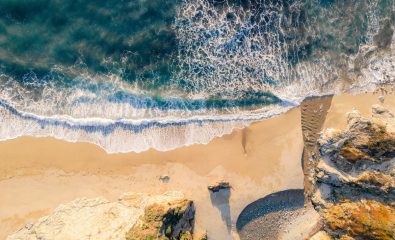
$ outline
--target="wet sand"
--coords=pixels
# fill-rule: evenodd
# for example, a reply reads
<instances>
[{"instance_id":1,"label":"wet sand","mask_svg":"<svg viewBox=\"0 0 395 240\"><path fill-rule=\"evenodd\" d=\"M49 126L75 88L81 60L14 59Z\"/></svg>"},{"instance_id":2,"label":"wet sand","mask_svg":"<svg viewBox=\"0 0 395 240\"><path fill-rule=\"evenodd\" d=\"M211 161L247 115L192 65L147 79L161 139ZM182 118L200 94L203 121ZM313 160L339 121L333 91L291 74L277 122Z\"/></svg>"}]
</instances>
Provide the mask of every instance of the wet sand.
<instances>
[{"instance_id":1,"label":"wet sand","mask_svg":"<svg viewBox=\"0 0 395 240\"><path fill-rule=\"evenodd\" d=\"M285 114L253 124L245 129L235 131L231 134L216 139L205 145L195 145L165 152L151 150L141 153L107 154L100 147L87 143L70 143L50 138L42 138L24 137L0 143L0 226L0 239L28 223L49 213L60 204L82 197L95 197L102 196L112 200L127 192L142 192L160 194L169 190L179 190L195 201L197 210L196 223L196 234L206 231L211 238L216 240L238 238L236 232L236 221L241 211L249 204L269 194L283 190L303 188L303 175L301 163L303 143L300 108L295 108ZM356 107L366 114L370 114L370 106L379 102L377 94L365 94L357 96L345 95L334 97L324 127L345 127L345 113ZM207 186L221 180L229 181L232 186L229 196L219 201L210 196ZM390 106L394 112L395 99L393 94L386 97L385 105ZM161 181L160 176L168 175L170 179L167 183Z\"/></svg>"}]
</instances>

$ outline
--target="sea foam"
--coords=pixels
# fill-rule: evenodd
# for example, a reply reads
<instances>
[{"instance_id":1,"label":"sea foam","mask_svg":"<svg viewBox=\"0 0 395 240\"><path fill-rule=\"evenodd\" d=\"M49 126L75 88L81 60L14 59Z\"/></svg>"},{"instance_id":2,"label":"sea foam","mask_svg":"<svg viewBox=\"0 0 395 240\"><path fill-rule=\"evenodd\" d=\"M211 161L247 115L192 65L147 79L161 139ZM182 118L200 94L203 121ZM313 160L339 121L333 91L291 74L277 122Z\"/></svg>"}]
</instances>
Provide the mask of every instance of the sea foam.
<instances>
[{"instance_id":1,"label":"sea foam","mask_svg":"<svg viewBox=\"0 0 395 240\"><path fill-rule=\"evenodd\" d=\"M89 142L99 146L109 153L126 152L141 152L150 149L165 151L194 144L205 144L215 138L247 126L251 123L283 113L296 106L307 96L373 91L377 85L395 82L395 38L386 27L388 15L395 6L394 0L384 2L379 0L338 2L325 4L320 1L240 1L241 4L232 4L233 1L183 0L177 4L172 29L167 29L170 21L157 30L160 36L167 36L166 31L174 31L176 45L175 56L149 63L145 68L136 60L148 56L141 56L144 52L132 52L122 53L121 59L116 60L116 53L124 51L111 44L111 49L104 49L98 56L105 56L107 50L114 50L111 56L104 59L89 59L97 63L94 67L85 62L82 55L73 65L59 64L54 66L47 62L43 64L49 72L40 75L32 69L20 77L0 68L0 140L12 139L21 136L46 136L73 142ZM163 61L167 64L173 60L175 65L165 67L173 70L162 75L154 69L162 69ZM148 47L156 47L155 37L152 32L147 35L150 39ZM100 27L105 36L110 36L105 20ZM116 15L123 6L118 0L116 10L107 12ZM71 30L65 26L71 43L75 40ZM137 72L143 72L131 79L126 73ZM132 37L126 32L121 30L124 40ZM75 54L76 49L66 47L70 55ZM150 61L159 57L147 52ZM141 11L134 12L127 21ZM139 30L149 29L142 25ZM78 21L69 23L78 26ZM362 31L354 33L355 28ZM366 19L362 23L357 19ZM29 56L26 62L35 56Z\"/></svg>"},{"instance_id":2,"label":"sea foam","mask_svg":"<svg viewBox=\"0 0 395 240\"><path fill-rule=\"evenodd\" d=\"M95 144L101 147L109 153L130 152L141 152L152 148L161 151L171 150L183 146L188 146L194 144L206 144L214 138L231 133L234 129L246 127L253 122L276 115L281 114L296 105L290 103L269 107L264 110L255 110L241 116L234 115L222 116L208 116L204 118L194 118L174 120L151 120L147 121L135 120L128 120L90 119L74 119L70 117L41 117L33 114L21 112L4 102L0 102L0 140L6 140L15 138L21 136L52 137L71 142L87 142Z\"/></svg>"}]
</instances>

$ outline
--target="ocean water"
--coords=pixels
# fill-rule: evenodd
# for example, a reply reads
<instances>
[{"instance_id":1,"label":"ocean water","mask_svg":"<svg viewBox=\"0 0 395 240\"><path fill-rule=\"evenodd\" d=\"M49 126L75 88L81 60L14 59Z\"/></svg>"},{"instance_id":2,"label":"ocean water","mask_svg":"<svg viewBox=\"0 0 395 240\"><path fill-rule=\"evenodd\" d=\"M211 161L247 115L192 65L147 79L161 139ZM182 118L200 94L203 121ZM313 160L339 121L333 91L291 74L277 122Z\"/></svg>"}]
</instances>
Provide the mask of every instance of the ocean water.
<instances>
[{"instance_id":1,"label":"ocean water","mask_svg":"<svg viewBox=\"0 0 395 240\"><path fill-rule=\"evenodd\" d=\"M154 0L109 0L105 1L87 0L0 0L0 141L21 136L50 136L68 141L82 141L97 144L110 153L131 151L140 152L152 148L164 151L196 143L207 143L212 139L259 120L282 113L298 105L306 96L371 91L380 83L391 83L395 81L395 38L393 33L395 25L395 0Z\"/></svg>"}]
</instances>

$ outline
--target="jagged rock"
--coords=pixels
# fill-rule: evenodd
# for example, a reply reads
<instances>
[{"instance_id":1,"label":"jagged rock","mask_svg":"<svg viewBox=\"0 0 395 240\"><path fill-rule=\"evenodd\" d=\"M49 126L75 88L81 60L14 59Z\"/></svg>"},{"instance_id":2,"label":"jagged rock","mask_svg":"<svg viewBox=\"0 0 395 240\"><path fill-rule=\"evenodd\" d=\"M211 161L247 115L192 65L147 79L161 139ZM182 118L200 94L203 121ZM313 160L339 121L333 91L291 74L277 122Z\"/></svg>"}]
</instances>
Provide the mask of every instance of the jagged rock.
<instances>
[{"instance_id":1,"label":"jagged rock","mask_svg":"<svg viewBox=\"0 0 395 240\"><path fill-rule=\"evenodd\" d=\"M214 185L212 185L208 186L208 189L212 192L218 192L223 189L230 189L231 187L229 183L227 182L222 181L220 182L219 182Z\"/></svg>"},{"instance_id":2,"label":"jagged rock","mask_svg":"<svg viewBox=\"0 0 395 240\"><path fill-rule=\"evenodd\" d=\"M395 239L395 133L391 130L395 128L395 123L391 112L379 105L373 105L372 110L372 119L363 118L356 109L347 115L348 128L344 131L329 129L322 134L318 142L320 156L311 177L315 191L311 199L312 203L325 221L324 230L335 239Z\"/></svg>"},{"instance_id":3,"label":"jagged rock","mask_svg":"<svg viewBox=\"0 0 395 240\"><path fill-rule=\"evenodd\" d=\"M346 114L347 116L347 122L350 126L354 121L359 121L361 118L361 114L358 110L354 109L352 111Z\"/></svg>"},{"instance_id":4,"label":"jagged rock","mask_svg":"<svg viewBox=\"0 0 395 240\"><path fill-rule=\"evenodd\" d=\"M144 215L144 209L148 206L158 204L158 205L183 199L183 194L179 192L168 192L164 194L152 196L144 194L136 193L126 194L116 201L112 202L102 198L96 198L90 199L84 198L78 199L66 204L61 205L53 211L53 213L40 219L28 227L23 228L11 235L7 237L7 240L76 240L74 239L85 240L91 239L100 240L117 239L124 240L126 234L137 222L140 216Z\"/></svg>"},{"instance_id":5,"label":"jagged rock","mask_svg":"<svg viewBox=\"0 0 395 240\"><path fill-rule=\"evenodd\" d=\"M389 206L387 206L379 202L370 200L362 200L362 201L337 204L323 211L323 215L329 228L333 235L346 236L361 239L373 239L390 240L395 238L395 209Z\"/></svg>"},{"instance_id":6,"label":"jagged rock","mask_svg":"<svg viewBox=\"0 0 395 240\"><path fill-rule=\"evenodd\" d=\"M320 151L321 155L328 158L331 163L338 169L348 173L364 171L365 169L383 162L388 161L395 157L395 134L387 132L386 126L381 125L370 120L358 117L358 113L354 112L348 115L349 125L347 130L341 133L334 134L334 129L324 133L319 141Z\"/></svg>"},{"instance_id":7,"label":"jagged rock","mask_svg":"<svg viewBox=\"0 0 395 240\"><path fill-rule=\"evenodd\" d=\"M139 220L137 224L130 229L126 235L126 240L143 240L150 239L173 240L192 240L192 236L194 225L195 208L192 201L184 199L162 204L157 204L151 205L145 208L144 215Z\"/></svg>"}]
</instances>

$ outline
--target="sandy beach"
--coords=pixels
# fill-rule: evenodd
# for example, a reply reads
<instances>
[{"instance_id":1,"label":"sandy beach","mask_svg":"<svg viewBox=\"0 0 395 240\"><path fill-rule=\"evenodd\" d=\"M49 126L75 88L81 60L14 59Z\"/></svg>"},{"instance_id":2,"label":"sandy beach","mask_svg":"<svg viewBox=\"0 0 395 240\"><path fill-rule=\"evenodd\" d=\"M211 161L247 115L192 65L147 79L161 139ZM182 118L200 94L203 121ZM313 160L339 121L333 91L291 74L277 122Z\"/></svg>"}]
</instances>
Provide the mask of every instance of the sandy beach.
<instances>
[{"instance_id":1,"label":"sandy beach","mask_svg":"<svg viewBox=\"0 0 395 240\"><path fill-rule=\"evenodd\" d=\"M236 130L231 134L215 139L208 144L189 146L166 152L151 150L142 153L108 154L99 147L88 143L71 143L49 138L22 137L0 143L0 239L4 239L9 234L40 217L45 216L60 204L82 197L103 197L112 200L127 192L139 192L159 194L169 190L180 190L196 203L196 235L206 231L212 240L237 238L235 223L240 213L248 204L269 194L288 189L303 189L303 174L301 161L303 145L300 108L295 108L282 115L255 123L244 129ZM363 115L369 115L372 104L380 103L377 94L343 95L334 97L323 127L345 128L346 124L345 114L355 108L361 111ZM232 187L229 202L217 203L211 200L207 186L221 180L228 181ZM383 104L394 112L395 102L394 94L387 94ZM169 176L169 182L163 182L160 176Z\"/></svg>"},{"instance_id":2,"label":"sandy beach","mask_svg":"<svg viewBox=\"0 0 395 240\"><path fill-rule=\"evenodd\" d=\"M395 125L395 0L314 1L292 0L277 1L251 0L228 1L224 0L134 1L0 0L0 240L278 240L395 239Z\"/></svg>"}]
</instances>

